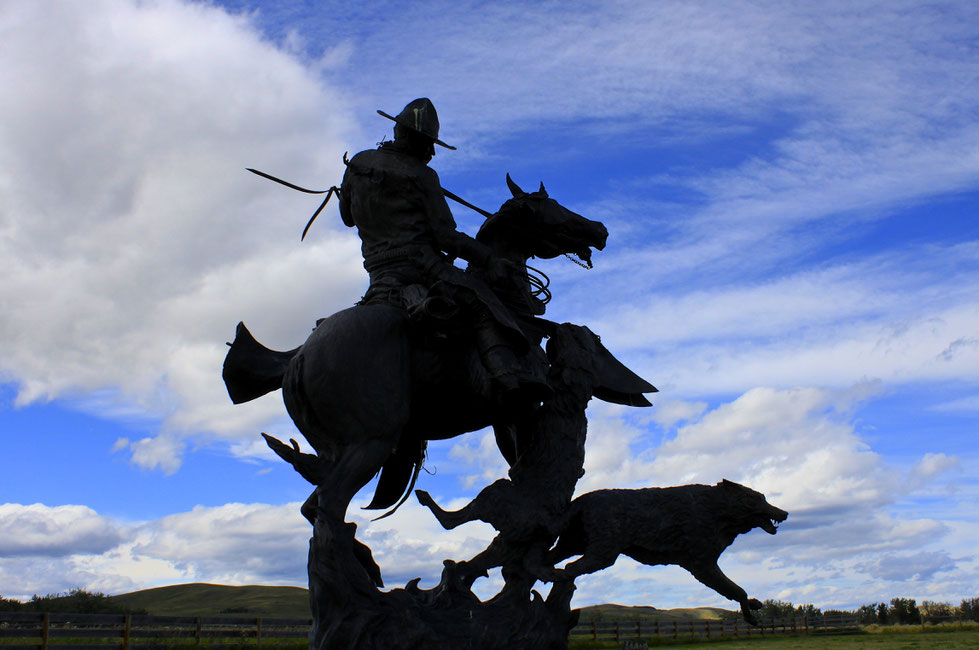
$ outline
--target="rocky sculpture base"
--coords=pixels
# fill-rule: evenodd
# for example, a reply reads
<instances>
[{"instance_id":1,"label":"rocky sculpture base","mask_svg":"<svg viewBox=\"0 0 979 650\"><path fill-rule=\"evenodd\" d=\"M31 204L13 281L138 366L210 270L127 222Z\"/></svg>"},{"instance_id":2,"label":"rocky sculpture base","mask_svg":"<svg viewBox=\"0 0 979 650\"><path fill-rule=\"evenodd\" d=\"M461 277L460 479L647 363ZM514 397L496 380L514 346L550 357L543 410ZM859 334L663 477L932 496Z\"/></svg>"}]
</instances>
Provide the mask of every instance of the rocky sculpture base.
<instances>
[{"instance_id":1,"label":"rocky sculpture base","mask_svg":"<svg viewBox=\"0 0 979 650\"><path fill-rule=\"evenodd\" d=\"M462 648L483 649L509 648L534 650L567 648L569 631L576 624L578 611L569 609L575 585L570 581L554 583L546 600L534 591L530 598L506 590L487 602L481 602L455 575L455 562L446 561L441 583L431 590L419 589L415 579L405 587L384 592L377 588L380 576L367 548L355 539L356 525L318 516L310 544L308 567L311 605L314 623L310 635L310 648L415 648L455 650Z\"/></svg>"}]
</instances>

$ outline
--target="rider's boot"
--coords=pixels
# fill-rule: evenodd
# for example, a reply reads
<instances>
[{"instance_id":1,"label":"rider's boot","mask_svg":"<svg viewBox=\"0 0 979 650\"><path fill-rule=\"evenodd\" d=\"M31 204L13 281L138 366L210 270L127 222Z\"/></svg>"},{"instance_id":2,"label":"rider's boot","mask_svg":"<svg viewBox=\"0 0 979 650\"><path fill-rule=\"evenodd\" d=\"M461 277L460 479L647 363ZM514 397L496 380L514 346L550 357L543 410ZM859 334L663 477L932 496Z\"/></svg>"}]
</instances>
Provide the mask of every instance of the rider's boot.
<instances>
[{"instance_id":1,"label":"rider's boot","mask_svg":"<svg viewBox=\"0 0 979 650\"><path fill-rule=\"evenodd\" d=\"M506 420L513 422L522 420L533 414L542 402L550 397L553 393L552 389L544 382L526 373L521 372L522 367L512 349L504 344L498 343L485 350L481 350L483 363L490 375L491 383L490 389L492 399L502 410Z\"/></svg>"}]
</instances>

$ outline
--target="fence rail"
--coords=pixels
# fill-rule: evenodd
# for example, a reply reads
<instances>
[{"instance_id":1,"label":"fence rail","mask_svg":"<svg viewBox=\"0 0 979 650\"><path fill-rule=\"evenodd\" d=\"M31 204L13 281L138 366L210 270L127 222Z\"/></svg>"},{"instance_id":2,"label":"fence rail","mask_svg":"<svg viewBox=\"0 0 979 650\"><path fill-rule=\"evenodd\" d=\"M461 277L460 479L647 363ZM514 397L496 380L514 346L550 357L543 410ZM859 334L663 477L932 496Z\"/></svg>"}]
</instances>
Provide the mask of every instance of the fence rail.
<instances>
[{"instance_id":1,"label":"fence rail","mask_svg":"<svg viewBox=\"0 0 979 650\"><path fill-rule=\"evenodd\" d=\"M196 617L9 612L0 612L0 649L5 650L146 650L184 645L191 646L233 644L237 646L248 644L263 647L298 646L297 640L307 638L312 620L294 618ZM741 637L783 634L820 634L858 631L859 625L857 616L830 615L818 617L762 619L758 627L750 626L740 619L701 620L591 622L578 625L571 632L570 639L621 642L633 639L666 638L700 638ZM91 640L91 643L78 643L78 640Z\"/></svg>"},{"instance_id":2,"label":"fence rail","mask_svg":"<svg viewBox=\"0 0 979 650\"><path fill-rule=\"evenodd\" d=\"M0 647L4 650L109 650L149 650L155 648L171 648L175 645L200 646L204 642L211 644L255 645L262 647L276 647L288 641L307 638L312 619L248 617L195 617L14 612L0 612ZM77 643L79 639L91 640L91 643ZM297 642L287 644L295 648Z\"/></svg>"},{"instance_id":3,"label":"fence rail","mask_svg":"<svg viewBox=\"0 0 979 650\"><path fill-rule=\"evenodd\" d=\"M759 636L786 634L806 634L849 633L858 631L860 627L857 615L827 615L829 616L760 619L758 627L750 626L741 619L699 619L643 622L633 621L592 622L580 624L571 631L571 640L584 640L621 642L631 639L666 638L698 638L702 639Z\"/></svg>"}]
</instances>

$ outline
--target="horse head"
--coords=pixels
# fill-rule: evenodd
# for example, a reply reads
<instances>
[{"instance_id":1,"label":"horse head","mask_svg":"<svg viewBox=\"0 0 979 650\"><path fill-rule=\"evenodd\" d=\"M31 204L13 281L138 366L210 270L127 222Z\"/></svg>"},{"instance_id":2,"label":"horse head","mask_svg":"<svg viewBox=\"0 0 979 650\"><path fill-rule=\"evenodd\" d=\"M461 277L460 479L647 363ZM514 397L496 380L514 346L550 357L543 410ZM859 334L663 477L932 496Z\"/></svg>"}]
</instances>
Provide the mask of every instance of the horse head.
<instances>
[{"instance_id":1,"label":"horse head","mask_svg":"<svg viewBox=\"0 0 979 650\"><path fill-rule=\"evenodd\" d=\"M590 266L592 249L603 250L609 232L601 222L590 220L566 208L550 197L542 183L536 192L524 192L507 174L506 178L512 197L503 204L498 212L487 218L477 234L476 239L490 246L498 256L512 260L523 262L532 257L548 259L567 254L578 257Z\"/></svg>"}]
</instances>

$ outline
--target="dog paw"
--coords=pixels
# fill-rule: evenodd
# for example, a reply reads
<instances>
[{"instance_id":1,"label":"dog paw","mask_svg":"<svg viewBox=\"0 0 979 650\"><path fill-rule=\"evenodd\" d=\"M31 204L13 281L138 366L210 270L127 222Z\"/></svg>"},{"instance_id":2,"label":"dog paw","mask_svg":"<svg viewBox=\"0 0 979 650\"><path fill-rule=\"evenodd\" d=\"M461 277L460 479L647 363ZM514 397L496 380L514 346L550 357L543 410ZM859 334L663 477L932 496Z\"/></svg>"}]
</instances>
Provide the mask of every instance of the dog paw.
<instances>
[{"instance_id":1,"label":"dog paw","mask_svg":"<svg viewBox=\"0 0 979 650\"><path fill-rule=\"evenodd\" d=\"M752 612L752 610L760 609L762 605L757 599L751 599L750 600L742 601L741 606L742 616L746 622L753 626L758 626L759 624L758 620Z\"/></svg>"}]
</instances>

